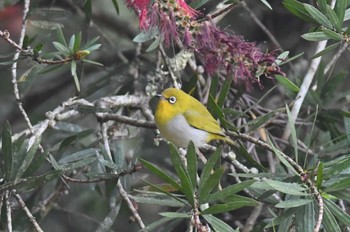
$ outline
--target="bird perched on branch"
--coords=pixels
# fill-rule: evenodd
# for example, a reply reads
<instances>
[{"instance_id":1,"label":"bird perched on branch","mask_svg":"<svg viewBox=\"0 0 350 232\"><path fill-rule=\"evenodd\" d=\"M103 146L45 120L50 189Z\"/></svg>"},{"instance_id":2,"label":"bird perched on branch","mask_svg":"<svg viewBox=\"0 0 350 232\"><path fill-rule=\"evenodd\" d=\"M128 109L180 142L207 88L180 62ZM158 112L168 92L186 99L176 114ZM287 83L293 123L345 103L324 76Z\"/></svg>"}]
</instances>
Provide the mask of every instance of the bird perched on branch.
<instances>
[{"instance_id":1,"label":"bird perched on branch","mask_svg":"<svg viewBox=\"0 0 350 232\"><path fill-rule=\"evenodd\" d=\"M156 95L159 99L155 111L155 122L162 136L169 141L179 147L186 148L191 140L192 140L196 147L200 147L212 140L222 140L229 144L234 145L235 143L227 136L220 126L218 122L210 113L204 105L192 96L179 89L173 88L169 88L164 90L161 94Z\"/></svg>"}]
</instances>

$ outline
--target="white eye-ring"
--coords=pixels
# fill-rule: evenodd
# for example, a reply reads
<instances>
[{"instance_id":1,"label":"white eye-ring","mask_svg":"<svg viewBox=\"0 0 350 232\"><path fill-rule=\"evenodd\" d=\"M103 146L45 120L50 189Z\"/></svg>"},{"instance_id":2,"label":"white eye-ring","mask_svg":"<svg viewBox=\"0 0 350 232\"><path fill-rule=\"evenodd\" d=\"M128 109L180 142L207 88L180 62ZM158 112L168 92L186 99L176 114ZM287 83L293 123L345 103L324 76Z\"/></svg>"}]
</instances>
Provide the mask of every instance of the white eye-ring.
<instances>
[{"instance_id":1,"label":"white eye-ring","mask_svg":"<svg viewBox=\"0 0 350 232\"><path fill-rule=\"evenodd\" d=\"M168 98L169 103L174 104L176 101L176 97L172 96Z\"/></svg>"}]
</instances>

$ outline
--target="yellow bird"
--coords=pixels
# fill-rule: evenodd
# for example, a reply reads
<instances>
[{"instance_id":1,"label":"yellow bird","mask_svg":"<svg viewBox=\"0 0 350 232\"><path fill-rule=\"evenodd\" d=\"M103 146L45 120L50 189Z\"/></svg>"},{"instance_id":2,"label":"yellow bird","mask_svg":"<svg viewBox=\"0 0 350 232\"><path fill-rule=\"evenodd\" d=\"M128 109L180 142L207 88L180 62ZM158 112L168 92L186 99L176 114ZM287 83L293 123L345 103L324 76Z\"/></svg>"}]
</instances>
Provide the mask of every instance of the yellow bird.
<instances>
[{"instance_id":1,"label":"yellow bird","mask_svg":"<svg viewBox=\"0 0 350 232\"><path fill-rule=\"evenodd\" d=\"M155 122L162 136L169 141L179 147L186 148L191 140L192 140L196 147L200 147L212 140L222 140L234 146L234 141L227 137L217 121L209 112L205 106L196 99L183 91L175 88L169 88L156 96L160 98L155 111Z\"/></svg>"}]
</instances>

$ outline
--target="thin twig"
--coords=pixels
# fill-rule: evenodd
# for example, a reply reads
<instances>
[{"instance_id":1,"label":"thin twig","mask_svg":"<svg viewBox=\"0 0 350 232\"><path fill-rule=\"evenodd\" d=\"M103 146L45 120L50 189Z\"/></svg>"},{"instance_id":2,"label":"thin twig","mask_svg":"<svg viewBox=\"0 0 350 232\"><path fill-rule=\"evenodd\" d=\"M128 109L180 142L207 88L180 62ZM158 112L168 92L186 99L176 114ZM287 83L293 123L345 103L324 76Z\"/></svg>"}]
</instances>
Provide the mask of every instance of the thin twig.
<instances>
[{"instance_id":1,"label":"thin twig","mask_svg":"<svg viewBox=\"0 0 350 232\"><path fill-rule=\"evenodd\" d=\"M321 61L321 57L316 57L318 58L313 59L310 65L310 67L305 77L298 93L295 99L295 101L293 107L291 111L291 124L294 124L299 113L302 105L307 94L318 67ZM326 47L327 41L326 39L325 41L321 41L317 44L317 48L316 49L315 54L321 51ZM284 140L288 140L289 137L291 132L290 128L287 126L282 137Z\"/></svg>"},{"instance_id":2,"label":"thin twig","mask_svg":"<svg viewBox=\"0 0 350 232\"><path fill-rule=\"evenodd\" d=\"M8 190L6 190L5 195L6 214L7 222L7 232L12 232L12 215L11 198L11 192Z\"/></svg>"},{"instance_id":3,"label":"thin twig","mask_svg":"<svg viewBox=\"0 0 350 232\"><path fill-rule=\"evenodd\" d=\"M260 28L269 38L273 43L276 47L282 51L283 51L283 49L281 45L277 40L275 37L265 25L258 19L254 13L248 6L245 1L242 1L241 3L244 9L248 12L250 16L253 20Z\"/></svg>"},{"instance_id":4,"label":"thin twig","mask_svg":"<svg viewBox=\"0 0 350 232\"><path fill-rule=\"evenodd\" d=\"M119 192L122 197L127 204L129 208L133 215L133 217L137 222L140 228L145 228L145 226L141 218L133 204L129 197L127 193L124 189L120 181L120 179L118 179L117 186ZM103 143L105 148L106 152L112 161L112 155L108 139L107 128L107 127L106 123L102 123L101 126Z\"/></svg>"},{"instance_id":5,"label":"thin twig","mask_svg":"<svg viewBox=\"0 0 350 232\"><path fill-rule=\"evenodd\" d=\"M135 173L139 168L139 167L135 165L133 168L126 170L122 170L117 173L112 175L113 176L97 178L82 179L78 179L74 178L64 175L62 177L66 180L70 182L79 183L95 183L103 181L112 180L116 180L120 177L126 175Z\"/></svg>"},{"instance_id":6,"label":"thin twig","mask_svg":"<svg viewBox=\"0 0 350 232\"><path fill-rule=\"evenodd\" d=\"M106 121L111 120L127 124L138 127L142 127L152 129L156 129L155 123L153 121L149 121L138 119L134 119L127 116L120 115L116 114L104 113L96 113L97 118L103 122Z\"/></svg>"},{"instance_id":7,"label":"thin twig","mask_svg":"<svg viewBox=\"0 0 350 232\"><path fill-rule=\"evenodd\" d=\"M242 232L248 232L252 231L255 224L262 210L264 204L260 203L252 210L252 211L250 215L247 219L246 223L243 229L242 228Z\"/></svg>"},{"instance_id":8,"label":"thin twig","mask_svg":"<svg viewBox=\"0 0 350 232\"><path fill-rule=\"evenodd\" d=\"M12 81L14 94L20 111L26 122L29 129L31 130L32 134L34 134L33 128L29 118L26 112L23 107L18 87L17 80L17 61L21 52L21 50L26 32L26 26L27 20L26 20L28 12L29 12L30 0L25 0L24 3L23 15L22 20L22 26L19 41L18 46L20 49L15 53L14 58L13 57L14 62L12 66Z\"/></svg>"},{"instance_id":9,"label":"thin twig","mask_svg":"<svg viewBox=\"0 0 350 232\"><path fill-rule=\"evenodd\" d=\"M26 214L33 226L35 230L39 232L43 232L43 231L38 223L35 218L30 211L23 200L19 194L15 193L14 192L14 196L23 210L24 210Z\"/></svg>"}]
</instances>

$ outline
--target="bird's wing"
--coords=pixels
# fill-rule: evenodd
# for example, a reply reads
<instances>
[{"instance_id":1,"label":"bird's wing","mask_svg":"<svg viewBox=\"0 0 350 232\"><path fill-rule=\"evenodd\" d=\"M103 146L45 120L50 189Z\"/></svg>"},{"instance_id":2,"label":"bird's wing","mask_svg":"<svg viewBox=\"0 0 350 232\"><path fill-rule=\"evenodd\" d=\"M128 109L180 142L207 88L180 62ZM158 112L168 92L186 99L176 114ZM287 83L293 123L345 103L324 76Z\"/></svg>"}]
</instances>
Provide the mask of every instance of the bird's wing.
<instances>
[{"instance_id":1,"label":"bird's wing","mask_svg":"<svg viewBox=\"0 0 350 232\"><path fill-rule=\"evenodd\" d=\"M209 132L210 133L225 136L225 135L221 128L219 124L208 111L199 113L199 112L192 110L188 110L183 114L190 126L194 127L201 130Z\"/></svg>"}]
</instances>

